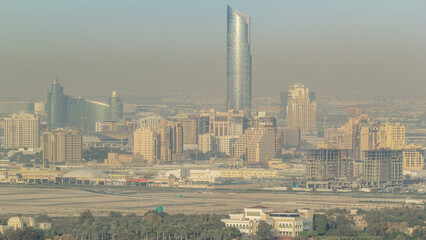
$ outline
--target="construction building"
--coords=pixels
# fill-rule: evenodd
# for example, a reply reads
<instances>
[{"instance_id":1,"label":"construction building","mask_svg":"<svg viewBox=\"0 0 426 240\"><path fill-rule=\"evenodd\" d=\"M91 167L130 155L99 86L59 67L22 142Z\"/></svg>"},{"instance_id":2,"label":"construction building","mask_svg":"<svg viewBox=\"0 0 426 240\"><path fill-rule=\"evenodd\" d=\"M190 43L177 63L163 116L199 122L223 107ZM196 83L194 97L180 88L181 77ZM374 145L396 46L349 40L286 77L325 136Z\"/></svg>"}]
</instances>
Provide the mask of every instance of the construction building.
<instances>
[{"instance_id":1,"label":"construction building","mask_svg":"<svg viewBox=\"0 0 426 240\"><path fill-rule=\"evenodd\" d=\"M59 129L51 131L43 131L42 136L42 141L43 161L47 163L60 163L73 164L82 162L82 132L77 130L68 130Z\"/></svg>"},{"instance_id":2,"label":"construction building","mask_svg":"<svg viewBox=\"0 0 426 240\"><path fill-rule=\"evenodd\" d=\"M19 114L13 114L4 118L4 148L8 149L27 148L39 148L39 134L40 122L39 118L32 114L21 113Z\"/></svg>"},{"instance_id":3,"label":"construction building","mask_svg":"<svg viewBox=\"0 0 426 240\"><path fill-rule=\"evenodd\" d=\"M291 128L300 128L302 136L309 135L314 135L317 133L316 124L316 104L315 99L310 93L308 88L301 84L290 85L288 92L286 110L287 122L287 126Z\"/></svg>"},{"instance_id":4,"label":"construction building","mask_svg":"<svg viewBox=\"0 0 426 240\"><path fill-rule=\"evenodd\" d=\"M314 181L323 181L340 178L350 179L353 175L353 170L352 153L350 150L338 149L316 149L308 151L307 162L307 180Z\"/></svg>"},{"instance_id":5,"label":"construction building","mask_svg":"<svg viewBox=\"0 0 426 240\"><path fill-rule=\"evenodd\" d=\"M402 185L403 177L403 155L401 150L395 150L381 149L379 150L373 150L365 151L365 160L363 160L363 179L366 186L371 187L378 187L397 186Z\"/></svg>"}]
</instances>

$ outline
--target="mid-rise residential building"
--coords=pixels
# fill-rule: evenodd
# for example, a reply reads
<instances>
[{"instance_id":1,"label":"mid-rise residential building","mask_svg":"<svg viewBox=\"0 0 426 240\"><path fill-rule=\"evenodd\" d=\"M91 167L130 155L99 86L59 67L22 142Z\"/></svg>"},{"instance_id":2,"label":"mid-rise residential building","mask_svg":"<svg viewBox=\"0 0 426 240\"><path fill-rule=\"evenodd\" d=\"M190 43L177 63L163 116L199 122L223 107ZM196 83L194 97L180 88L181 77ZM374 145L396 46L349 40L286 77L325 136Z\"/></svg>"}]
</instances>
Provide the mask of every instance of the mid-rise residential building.
<instances>
[{"instance_id":1,"label":"mid-rise residential building","mask_svg":"<svg viewBox=\"0 0 426 240\"><path fill-rule=\"evenodd\" d=\"M226 227L235 227L245 236L256 235L260 221L263 221L272 226L273 235L276 237L289 238L297 237L303 232L308 233L313 230L313 219L314 211L309 209L302 209L295 212L283 212L275 211L271 208L263 206L255 206L248 208L244 208L244 212L240 214L230 214L228 219L220 219L224 222Z\"/></svg>"},{"instance_id":2,"label":"mid-rise residential building","mask_svg":"<svg viewBox=\"0 0 426 240\"><path fill-rule=\"evenodd\" d=\"M296 84L289 87L287 103L286 109L287 111L287 126L291 128L300 128L302 136L309 135L317 133L316 124L316 102L313 100L308 88L301 84Z\"/></svg>"},{"instance_id":3,"label":"mid-rise residential building","mask_svg":"<svg viewBox=\"0 0 426 240\"><path fill-rule=\"evenodd\" d=\"M171 122L162 121L158 125L154 126L137 129L134 133L134 155L140 155L147 161L151 163L167 162L171 162L177 160L179 156L182 156L183 152L183 129L181 124L177 122Z\"/></svg>"},{"instance_id":4,"label":"mid-rise residential building","mask_svg":"<svg viewBox=\"0 0 426 240\"><path fill-rule=\"evenodd\" d=\"M22 113L18 114L13 114L4 118L4 148L39 148L39 134L40 122L39 118L32 114Z\"/></svg>"},{"instance_id":5,"label":"mid-rise residential building","mask_svg":"<svg viewBox=\"0 0 426 240\"><path fill-rule=\"evenodd\" d=\"M280 137L281 143L282 148L300 148L301 144L301 132L299 128L294 128L284 127L286 128L281 128L277 129L277 135Z\"/></svg>"},{"instance_id":6,"label":"mid-rise residential building","mask_svg":"<svg viewBox=\"0 0 426 240\"><path fill-rule=\"evenodd\" d=\"M146 127L155 126L159 124L163 119L164 118L158 115L150 115L152 116L143 117L145 118L140 118L138 122L138 128L142 128Z\"/></svg>"},{"instance_id":7,"label":"mid-rise residential building","mask_svg":"<svg viewBox=\"0 0 426 240\"><path fill-rule=\"evenodd\" d=\"M403 169L404 171L423 170L424 166L424 151L422 146L410 145L406 147L406 148L402 150L403 158Z\"/></svg>"},{"instance_id":8,"label":"mid-rise residential building","mask_svg":"<svg viewBox=\"0 0 426 240\"><path fill-rule=\"evenodd\" d=\"M401 150L393 150L381 149L379 150L375 150L365 151L365 160L363 160L363 179L365 182L366 186L376 187L397 186L402 184L403 178L403 155Z\"/></svg>"},{"instance_id":9,"label":"mid-rise residential building","mask_svg":"<svg viewBox=\"0 0 426 240\"><path fill-rule=\"evenodd\" d=\"M213 109L209 111L201 111L199 114L199 134L208 133L212 134L216 137L229 136L241 136L244 132L247 127L248 123L248 111L235 111L231 110L227 112L218 112Z\"/></svg>"},{"instance_id":10,"label":"mid-rise residential building","mask_svg":"<svg viewBox=\"0 0 426 240\"><path fill-rule=\"evenodd\" d=\"M233 151L232 156L234 163L237 163L245 165L256 164L266 164L269 159L275 158L276 154L276 133L275 128L267 127L259 127L247 129L243 135L233 144Z\"/></svg>"},{"instance_id":11,"label":"mid-rise residential building","mask_svg":"<svg viewBox=\"0 0 426 240\"><path fill-rule=\"evenodd\" d=\"M139 155L146 161L151 164L156 162L159 149L160 142L158 141L160 140L156 130L154 127L143 127L145 128L140 128L135 131L134 134L134 155Z\"/></svg>"},{"instance_id":12,"label":"mid-rise residential building","mask_svg":"<svg viewBox=\"0 0 426 240\"><path fill-rule=\"evenodd\" d=\"M210 152L215 150L215 138L213 134L203 134L198 136L198 148L201 152L205 153Z\"/></svg>"},{"instance_id":13,"label":"mid-rise residential building","mask_svg":"<svg viewBox=\"0 0 426 240\"><path fill-rule=\"evenodd\" d=\"M56 129L58 130L47 131L43 131L42 136L42 149L43 153L44 161L51 163L62 163L73 164L82 162L82 147L83 143L82 140L83 136L81 131L74 130L70 130Z\"/></svg>"},{"instance_id":14,"label":"mid-rise residential building","mask_svg":"<svg viewBox=\"0 0 426 240\"><path fill-rule=\"evenodd\" d=\"M198 136L197 125L197 121L194 119L186 119L180 121L182 125L183 129L184 144L197 144Z\"/></svg>"},{"instance_id":15,"label":"mid-rise residential building","mask_svg":"<svg viewBox=\"0 0 426 240\"><path fill-rule=\"evenodd\" d=\"M374 139L373 137L374 145L379 149L383 149L400 150L406 147L406 143L405 126L398 122L394 123L387 122L379 125L374 130Z\"/></svg>"},{"instance_id":16,"label":"mid-rise residential building","mask_svg":"<svg viewBox=\"0 0 426 240\"><path fill-rule=\"evenodd\" d=\"M231 155L232 153L232 149L233 143L240 137L238 136L225 136L221 137L217 137L216 140L216 144L217 150L227 155Z\"/></svg>"}]
</instances>

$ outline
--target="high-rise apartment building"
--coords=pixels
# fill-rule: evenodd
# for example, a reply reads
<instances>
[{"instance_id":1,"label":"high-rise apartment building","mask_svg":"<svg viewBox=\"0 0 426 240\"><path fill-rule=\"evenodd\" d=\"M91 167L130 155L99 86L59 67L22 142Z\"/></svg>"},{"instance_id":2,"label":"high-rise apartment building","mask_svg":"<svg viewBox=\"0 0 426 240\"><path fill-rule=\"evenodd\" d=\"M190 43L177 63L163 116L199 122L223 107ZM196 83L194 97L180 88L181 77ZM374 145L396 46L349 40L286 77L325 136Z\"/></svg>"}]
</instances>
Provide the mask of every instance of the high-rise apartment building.
<instances>
[{"instance_id":1,"label":"high-rise apartment building","mask_svg":"<svg viewBox=\"0 0 426 240\"><path fill-rule=\"evenodd\" d=\"M316 124L316 103L313 99L313 97L310 93L308 88L306 88L301 84L296 84L289 87L287 103L286 109L287 111L287 123L288 127L293 128L300 128L302 136L309 135L317 133Z\"/></svg>"},{"instance_id":2,"label":"high-rise apartment building","mask_svg":"<svg viewBox=\"0 0 426 240\"><path fill-rule=\"evenodd\" d=\"M123 105L116 92L114 91L112 95L109 99L109 104L95 101L86 100L82 98L75 98L65 95L62 86L55 80L48 89L48 93L46 107L48 117L47 121L49 128L53 129L62 127L71 126L82 129L89 129L94 130L96 122L112 121L116 121L123 118Z\"/></svg>"},{"instance_id":3,"label":"high-rise apartment building","mask_svg":"<svg viewBox=\"0 0 426 240\"><path fill-rule=\"evenodd\" d=\"M155 163L157 160L157 156L159 156L160 139L155 128L156 127L143 127L145 128L140 128L135 131L134 134L134 155L139 155L150 164Z\"/></svg>"},{"instance_id":4,"label":"high-rise apartment building","mask_svg":"<svg viewBox=\"0 0 426 240\"><path fill-rule=\"evenodd\" d=\"M373 130L374 135L373 140L375 146L380 149L384 149L399 150L405 148L406 144L405 126L398 122L394 123L387 122L379 125Z\"/></svg>"},{"instance_id":5,"label":"high-rise apartment building","mask_svg":"<svg viewBox=\"0 0 426 240\"><path fill-rule=\"evenodd\" d=\"M198 134L197 129L197 121L194 119L187 119L180 121L182 125L183 129L184 144L197 144Z\"/></svg>"},{"instance_id":6,"label":"high-rise apartment building","mask_svg":"<svg viewBox=\"0 0 426 240\"><path fill-rule=\"evenodd\" d=\"M75 130L68 130L56 129L58 130L47 131L43 131L42 136L42 144L43 156L45 161L51 163L68 163L66 164L81 163L82 161L82 132Z\"/></svg>"},{"instance_id":7,"label":"high-rise apartment building","mask_svg":"<svg viewBox=\"0 0 426 240\"><path fill-rule=\"evenodd\" d=\"M365 151L364 155L365 159L361 162L363 162L363 179L365 182L366 186L377 187L393 186L402 184L403 168L402 169L403 161L403 156L401 150L395 150L381 149L379 150L373 150Z\"/></svg>"},{"instance_id":8,"label":"high-rise apartment building","mask_svg":"<svg viewBox=\"0 0 426 240\"><path fill-rule=\"evenodd\" d=\"M19 114L13 114L4 118L4 148L39 148L39 132L40 122L39 118L34 115L25 113L21 113Z\"/></svg>"},{"instance_id":9,"label":"high-rise apartment building","mask_svg":"<svg viewBox=\"0 0 426 240\"><path fill-rule=\"evenodd\" d=\"M250 17L237 10L233 9L228 4L227 9L227 99L228 109L237 110L245 110L251 108L251 103L252 91L251 87L252 69L252 57L250 51L250 31L251 26L250 21Z\"/></svg>"},{"instance_id":10,"label":"high-rise apartment building","mask_svg":"<svg viewBox=\"0 0 426 240\"><path fill-rule=\"evenodd\" d=\"M216 144L218 152L219 151L226 154L227 155L231 155L232 153L232 149L233 143L240 137L238 136L223 136L221 137L217 137Z\"/></svg>"},{"instance_id":11,"label":"high-rise apartment building","mask_svg":"<svg viewBox=\"0 0 426 240\"><path fill-rule=\"evenodd\" d=\"M245 165L255 164L259 163L262 164L267 164L268 161L276 156L276 132L275 128L267 127L259 127L247 129L243 135L239 139L234 142L233 147L233 151L232 155L233 161L241 163Z\"/></svg>"},{"instance_id":12,"label":"high-rise apartment building","mask_svg":"<svg viewBox=\"0 0 426 240\"><path fill-rule=\"evenodd\" d=\"M198 136L198 148L201 152L205 153L210 152L215 150L215 139L214 135L210 134L203 134Z\"/></svg>"},{"instance_id":13,"label":"high-rise apartment building","mask_svg":"<svg viewBox=\"0 0 426 240\"><path fill-rule=\"evenodd\" d=\"M152 163L167 162L171 162L177 160L179 156L182 156L183 152L183 128L181 124L177 122L170 122L162 121L156 126L147 127L138 129L134 132L134 154L143 156L144 160Z\"/></svg>"},{"instance_id":14,"label":"high-rise apartment building","mask_svg":"<svg viewBox=\"0 0 426 240\"><path fill-rule=\"evenodd\" d=\"M199 129L199 134L208 133L212 134L216 137L229 136L241 136L244 132L248 125L248 111L237 111L231 110L227 112L218 112L213 109L209 111L201 111L199 114L199 126L203 125L205 127Z\"/></svg>"}]
</instances>

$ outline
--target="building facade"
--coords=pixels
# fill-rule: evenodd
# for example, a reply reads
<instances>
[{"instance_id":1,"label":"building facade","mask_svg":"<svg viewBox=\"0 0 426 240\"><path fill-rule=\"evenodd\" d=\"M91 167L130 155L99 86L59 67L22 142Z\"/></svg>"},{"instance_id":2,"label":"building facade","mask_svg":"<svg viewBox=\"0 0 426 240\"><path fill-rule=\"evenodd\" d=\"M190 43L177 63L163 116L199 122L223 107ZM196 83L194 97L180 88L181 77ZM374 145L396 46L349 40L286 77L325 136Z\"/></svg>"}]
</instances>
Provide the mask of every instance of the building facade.
<instances>
[{"instance_id":1,"label":"building facade","mask_svg":"<svg viewBox=\"0 0 426 240\"><path fill-rule=\"evenodd\" d=\"M198 136L198 150L199 150L204 153L211 152L215 150L215 139L214 135L210 134L203 134Z\"/></svg>"},{"instance_id":2,"label":"building facade","mask_svg":"<svg viewBox=\"0 0 426 240\"><path fill-rule=\"evenodd\" d=\"M80 97L78 98L74 98L64 94L63 88L56 79L48 89L48 93L46 107L48 118L47 117L48 128L53 129L71 126L83 130L85 129L94 130L96 122L112 121L116 121L123 118L123 105L115 90L109 100L108 104L100 102L87 100Z\"/></svg>"},{"instance_id":3,"label":"building facade","mask_svg":"<svg viewBox=\"0 0 426 240\"><path fill-rule=\"evenodd\" d=\"M21 113L19 114L13 114L4 118L4 148L8 149L11 148L39 148L39 137L40 119L34 115L25 113Z\"/></svg>"},{"instance_id":4,"label":"building facade","mask_svg":"<svg viewBox=\"0 0 426 240\"><path fill-rule=\"evenodd\" d=\"M59 163L74 164L82 162L82 150L83 140L82 142L83 135L81 131L73 130L68 130L56 129L58 130L47 131L43 131L42 136L42 143L43 157L45 162L52 163Z\"/></svg>"},{"instance_id":5,"label":"building facade","mask_svg":"<svg viewBox=\"0 0 426 240\"><path fill-rule=\"evenodd\" d=\"M234 142L232 156L234 163L237 162L241 165L260 164L267 164L268 161L276 156L276 133L275 128L267 127L259 127L247 129L243 135L239 139Z\"/></svg>"},{"instance_id":6,"label":"building facade","mask_svg":"<svg viewBox=\"0 0 426 240\"><path fill-rule=\"evenodd\" d=\"M264 221L268 224L272 226L273 235L276 237L289 238L298 237L303 231L307 234L313 230L313 219L314 211L309 209L302 209L295 212L279 212L275 211L271 208L263 206L255 206L248 208L244 208L244 212L240 214L230 214L228 219L220 219L224 222L226 227L236 227L244 236L255 235L257 231L260 221Z\"/></svg>"},{"instance_id":7,"label":"building facade","mask_svg":"<svg viewBox=\"0 0 426 240\"><path fill-rule=\"evenodd\" d=\"M178 122L170 122L162 121L156 126L147 127L138 129L134 132L134 155L140 155L147 161L151 163L169 162L176 161L183 155L183 129L182 125Z\"/></svg>"},{"instance_id":8,"label":"building facade","mask_svg":"<svg viewBox=\"0 0 426 240\"><path fill-rule=\"evenodd\" d=\"M287 103L286 109L287 115L287 126L291 128L300 128L302 136L315 134L317 133L316 124L316 102L313 100L308 88L301 84L296 84L289 87Z\"/></svg>"},{"instance_id":9,"label":"building facade","mask_svg":"<svg viewBox=\"0 0 426 240\"><path fill-rule=\"evenodd\" d=\"M403 156L401 150L395 150L381 149L379 150L375 150L365 151L365 159L363 162L363 179L365 182L366 186L375 187L398 186L402 184L403 178Z\"/></svg>"},{"instance_id":10,"label":"building facade","mask_svg":"<svg viewBox=\"0 0 426 240\"><path fill-rule=\"evenodd\" d=\"M307 180L316 181L323 181L333 179L341 178L345 178L350 179L353 175L353 168L352 153L350 150L338 149L315 149L309 151L307 157Z\"/></svg>"},{"instance_id":11,"label":"building facade","mask_svg":"<svg viewBox=\"0 0 426 240\"><path fill-rule=\"evenodd\" d=\"M251 109L251 102L252 92L251 88L252 76L252 57L250 51L250 33L251 29L250 17L237 10L233 9L228 4L227 9L227 101L228 109L239 110Z\"/></svg>"},{"instance_id":12,"label":"building facade","mask_svg":"<svg viewBox=\"0 0 426 240\"><path fill-rule=\"evenodd\" d=\"M402 152L403 156L403 169L404 171L408 171L423 170L424 168L424 152L423 147L419 146L412 145L408 145Z\"/></svg>"}]
</instances>

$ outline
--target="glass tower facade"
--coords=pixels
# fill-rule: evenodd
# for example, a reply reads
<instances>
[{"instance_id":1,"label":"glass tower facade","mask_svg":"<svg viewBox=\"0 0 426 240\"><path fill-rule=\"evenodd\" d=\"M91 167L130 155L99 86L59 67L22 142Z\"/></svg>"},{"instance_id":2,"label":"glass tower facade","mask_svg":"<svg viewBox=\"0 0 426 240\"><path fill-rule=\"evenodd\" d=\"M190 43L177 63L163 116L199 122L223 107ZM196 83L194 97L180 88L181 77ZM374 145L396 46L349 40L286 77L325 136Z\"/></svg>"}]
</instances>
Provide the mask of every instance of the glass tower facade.
<instances>
[{"instance_id":1,"label":"glass tower facade","mask_svg":"<svg viewBox=\"0 0 426 240\"><path fill-rule=\"evenodd\" d=\"M115 90L109 100L109 104L88 100L81 98L75 98L65 95L63 91L63 87L56 81L48 88L48 97L46 107L48 115L48 124L49 128L53 129L71 126L83 130L94 130L96 122L111 121L117 121L123 118L123 103L117 95Z\"/></svg>"},{"instance_id":2,"label":"glass tower facade","mask_svg":"<svg viewBox=\"0 0 426 240\"><path fill-rule=\"evenodd\" d=\"M227 9L227 101L228 109L239 110L251 109L251 100L252 92L251 87L252 65L252 57L250 51L250 17L238 11L233 9L228 4Z\"/></svg>"}]
</instances>

